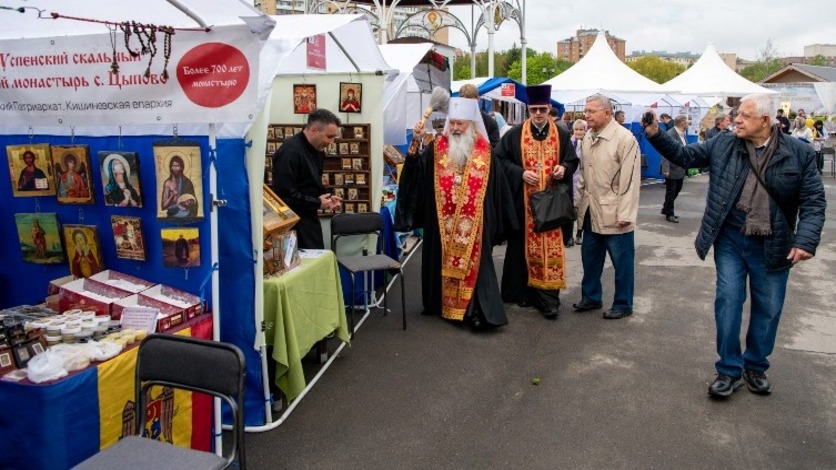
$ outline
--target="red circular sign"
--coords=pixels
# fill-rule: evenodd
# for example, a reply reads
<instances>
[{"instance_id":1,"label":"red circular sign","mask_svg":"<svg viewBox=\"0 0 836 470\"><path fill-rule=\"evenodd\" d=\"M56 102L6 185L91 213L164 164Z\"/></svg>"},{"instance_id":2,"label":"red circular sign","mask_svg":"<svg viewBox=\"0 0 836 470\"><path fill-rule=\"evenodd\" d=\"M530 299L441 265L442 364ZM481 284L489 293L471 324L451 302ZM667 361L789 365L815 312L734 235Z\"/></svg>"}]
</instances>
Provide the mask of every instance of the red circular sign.
<instances>
[{"instance_id":1,"label":"red circular sign","mask_svg":"<svg viewBox=\"0 0 836 470\"><path fill-rule=\"evenodd\" d=\"M177 65L177 79L187 97L193 102L198 105L210 108L217 108L230 104L240 97L248 85L250 74L250 66L244 54L236 48L226 44L218 43L207 43L195 47L189 51L182 57Z\"/></svg>"}]
</instances>

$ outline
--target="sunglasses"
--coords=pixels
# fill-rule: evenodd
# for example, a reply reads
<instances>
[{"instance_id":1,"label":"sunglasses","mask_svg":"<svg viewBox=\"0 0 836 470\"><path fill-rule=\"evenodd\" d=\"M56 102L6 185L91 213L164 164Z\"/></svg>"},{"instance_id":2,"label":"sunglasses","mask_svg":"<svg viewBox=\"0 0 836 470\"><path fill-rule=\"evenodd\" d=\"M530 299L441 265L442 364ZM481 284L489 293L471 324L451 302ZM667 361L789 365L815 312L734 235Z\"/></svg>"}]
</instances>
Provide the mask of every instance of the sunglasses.
<instances>
[{"instance_id":1,"label":"sunglasses","mask_svg":"<svg viewBox=\"0 0 836 470\"><path fill-rule=\"evenodd\" d=\"M531 106L527 108L531 114L543 113L547 113L549 111L549 107L547 106Z\"/></svg>"}]
</instances>

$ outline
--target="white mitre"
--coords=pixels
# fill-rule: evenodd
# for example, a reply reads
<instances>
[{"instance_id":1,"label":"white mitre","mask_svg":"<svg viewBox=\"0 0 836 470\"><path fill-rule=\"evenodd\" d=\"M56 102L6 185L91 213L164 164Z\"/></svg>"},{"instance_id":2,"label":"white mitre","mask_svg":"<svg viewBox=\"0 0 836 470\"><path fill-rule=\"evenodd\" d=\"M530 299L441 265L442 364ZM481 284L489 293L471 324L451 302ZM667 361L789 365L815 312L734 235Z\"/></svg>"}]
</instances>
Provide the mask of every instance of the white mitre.
<instances>
[{"instance_id":1,"label":"white mitre","mask_svg":"<svg viewBox=\"0 0 836 470\"><path fill-rule=\"evenodd\" d=\"M478 100L467 98L455 97L450 99L447 117L444 130L444 135L449 135L449 122L451 119L460 120L467 120L472 122L478 134L485 138L485 140L489 140L483 119L478 106Z\"/></svg>"}]
</instances>

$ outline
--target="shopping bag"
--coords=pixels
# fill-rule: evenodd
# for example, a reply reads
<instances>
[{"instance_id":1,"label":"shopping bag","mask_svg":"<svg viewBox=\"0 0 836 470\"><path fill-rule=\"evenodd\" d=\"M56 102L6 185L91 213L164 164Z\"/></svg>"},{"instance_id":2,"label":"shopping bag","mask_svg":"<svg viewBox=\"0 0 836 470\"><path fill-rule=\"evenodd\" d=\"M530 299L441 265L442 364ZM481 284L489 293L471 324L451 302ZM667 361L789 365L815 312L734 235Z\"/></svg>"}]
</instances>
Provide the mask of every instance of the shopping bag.
<instances>
[{"instance_id":1,"label":"shopping bag","mask_svg":"<svg viewBox=\"0 0 836 470\"><path fill-rule=\"evenodd\" d=\"M573 203L572 196L572 185L562 183L558 183L541 191L531 194L529 198L529 204L532 214L534 222L534 231L538 233L553 230L576 220L576 210Z\"/></svg>"}]
</instances>

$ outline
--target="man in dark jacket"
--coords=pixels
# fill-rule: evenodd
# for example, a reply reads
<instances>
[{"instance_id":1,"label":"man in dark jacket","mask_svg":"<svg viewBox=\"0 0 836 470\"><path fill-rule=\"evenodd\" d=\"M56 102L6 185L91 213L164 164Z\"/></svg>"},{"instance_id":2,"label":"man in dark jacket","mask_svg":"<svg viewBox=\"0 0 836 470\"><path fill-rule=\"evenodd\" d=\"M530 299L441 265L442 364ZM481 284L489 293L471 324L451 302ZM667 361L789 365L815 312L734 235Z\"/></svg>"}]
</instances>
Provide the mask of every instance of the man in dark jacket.
<instances>
[{"instance_id":1,"label":"man in dark jacket","mask_svg":"<svg viewBox=\"0 0 836 470\"><path fill-rule=\"evenodd\" d=\"M765 374L769 366L767 358L772 352L782 311L790 268L798 262L812 258L820 241L826 206L824 189L816 168L815 155L809 146L782 133L778 124L773 124L773 105L769 95L750 95L742 98L733 133L725 133L703 143L683 147L658 129L656 122L644 126L649 141L664 157L685 168L711 166L705 213L695 244L698 255L703 259L712 245L717 273L715 309L718 360L715 365L718 376L708 389L710 397L727 398L745 382L752 393L769 394L772 390ZM747 295L747 276L751 295L751 305L745 352L741 354L740 333L743 305Z\"/></svg>"},{"instance_id":2,"label":"man in dark jacket","mask_svg":"<svg viewBox=\"0 0 836 470\"><path fill-rule=\"evenodd\" d=\"M783 109L778 109L776 115L776 120L780 124L781 130L784 134L791 134L790 126L790 122L788 118L784 116L784 112Z\"/></svg>"},{"instance_id":3,"label":"man in dark jacket","mask_svg":"<svg viewBox=\"0 0 836 470\"><path fill-rule=\"evenodd\" d=\"M724 113L719 113L715 119L715 126L707 131L705 135L705 141L710 140L714 138L722 133L727 131L727 129L731 122L729 116Z\"/></svg>"},{"instance_id":4,"label":"man in dark jacket","mask_svg":"<svg viewBox=\"0 0 836 470\"><path fill-rule=\"evenodd\" d=\"M661 171L665 178L665 185L666 189L665 198L661 213L666 216L667 221L673 223L679 223L679 218L675 215L674 204L675 200L682 188L686 170L681 167L671 163L663 157L662 160ZM688 124L686 115L679 115L675 118L673 127L667 131L667 134L682 145L688 145L685 137Z\"/></svg>"}]
</instances>

